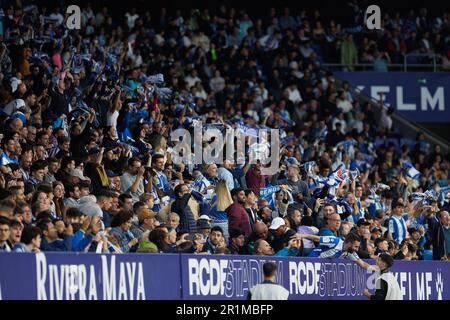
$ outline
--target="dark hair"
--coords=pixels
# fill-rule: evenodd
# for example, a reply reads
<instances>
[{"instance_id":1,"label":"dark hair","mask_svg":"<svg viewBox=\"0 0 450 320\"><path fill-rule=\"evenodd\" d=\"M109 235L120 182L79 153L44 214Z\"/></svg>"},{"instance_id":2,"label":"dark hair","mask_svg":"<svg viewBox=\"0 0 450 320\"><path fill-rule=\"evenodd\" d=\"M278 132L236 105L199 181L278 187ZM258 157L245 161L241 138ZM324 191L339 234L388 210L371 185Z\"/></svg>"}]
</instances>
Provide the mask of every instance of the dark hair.
<instances>
[{"instance_id":1,"label":"dark hair","mask_svg":"<svg viewBox=\"0 0 450 320\"><path fill-rule=\"evenodd\" d=\"M51 185L47 184L40 184L37 189L37 191L43 192L47 194L49 194L53 192L53 187Z\"/></svg>"},{"instance_id":2,"label":"dark hair","mask_svg":"<svg viewBox=\"0 0 450 320\"><path fill-rule=\"evenodd\" d=\"M111 198L113 197L112 192L109 192L111 191L105 189L101 189L97 194L97 198L98 200L106 198Z\"/></svg>"},{"instance_id":3,"label":"dark hair","mask_svg":"<svg viewBox=\"0 0 450 320\"><path fill-rule=\"evenodd\" d=\"M45 160L37 160L31 165L30 172L34 172L38 170L42 170L45 169L46 166L48 166L48 162Z\"/></svg>"},{"instance_id":4,"label":"dark hair","mask_svg":"<svg viewBox=\"0 0 450 320\"><path fill-rule=\"evenodd\" d=\"M67 209L66 213L66 217L78 217L83 215L83 214L79 209L74 207L71 207Z\"/></svg>"},{"instance_id":5,"label":"dark hair","mask_svg":"<svg viewBox=\"0 0 450 320\"><path fill-rule=\"evenodd\" d=\"M31 243L33 239L35 239L37 236L42 234L41 229L37 227L32 226L30 227L25 227L22 232L21 238L21 242L27 245Z\"/></svg>"},{"instance_id":6,"label":"dark hair","mask_svg":"<svg viewBox=\"0 0 450 320\"><path fill-rule=\"evenodd\" d=\"M149 241L153 242L158 248L161 251L165 251L167 247L167 245L164 240L166 236L168 233L162 228L155 228L154 230L150 232L149 237Z\"/></svg>"},{"instance_id":7,"label":"dark hair","mask_svg":"<svg viewBox=\"0 0 450 320\"><path fill-rule=\"evenodd\" d=\"M277 267L275 263L273 262L265 262L263 266L263 272L265 277L270 277L274 275L277 269Z\"/></svg>"},{"instance_id":8,"label":"dark hair","mask_svg":"<svg viewBox=\"0 0 450 320\"><path fill-rule=\"evenodd\" d=\"M418 251L418 246L412 243L408 243L408 251L409 253L413 253Z\"/></svg>"},{"instance_id":9,"label":"dark hair","mask_svg":"<svg viewBox=\"0 0 450 320\"><path fill-rule=\"evenodd\" d=\"M396 242L394 241L388 241L388 250L395 249L396 247Z\"/></svg>"},{"instance_id":10,"label":"dark hair","mask_svg":"<svg viewBox=\"0 0 450 320\"><path fill-rule=\"evenodd\" d=\"M128 162L128 166L130 167L132 166L134 162L138 162L141 163L141 160L140 159L136 157L133 157L129 159Z\"/></svg>"},{"instance_id":11,"label":"dark hair","mask_svg":"<svg viewBox=\"0 0 450 320\"><path fill-rule=\"evenodd\" d=\"M376 248L378 245L384 241L388 241L384 238L378 238L376 240L375 238L374 244Z\"/></svg>"},{"instance_id":12,"label":"dark hair","mask_svg":"<svg viewBox=\"0 0 450 320\"><path fill-rule=\"evenodd\" d=\"M119 202L120 206L124 206L123 205L125 201L125 199L132 199L132 196L128 194L123 193L123 195L122 193L119 197Z\"/></svg>"},{"instance_id":13,"label":"dark hair","mask_svg":"<svg viewBox=\"0 0 450 320\"><path fill-rule=\"evenodd\" d=\"M313 226L313 218L310 216L303 216L301 220L301 223L299 223L303 226Z\"/></svg>"},{"instance_id":14,"label":"dark hair","mask_svg":"<svg viewBox=\"0 0 450 320\"><path fill-rule=\"evenodd\" d=\"M163 158L164 158L164 155L158 154L155 155L154 156L153 154L151 163L152 165L156 163L156 160Z\"/></svg>"},{"instance_id":15,"label":"dark hair","mask_svg":"<svg viewBox=\"0 0 450 320\"><path fill-rule=\"evenodd\" d=\"M391 255L384 253L386 254L381 254L379 255L379 259L381 259L387 266L387 268L389 268L393 265L394 261L394 258L390 256Z\"/></svg>"},{"instance_id":16,"label":"dark hair","mask_svg":"<svg viewBox=\"0 0 450 320\"><path fill-rule=\"evenodd\" d=\"M79 185L77 184L69 183L69 182L65 184L65 189L69 195L72 192L73 193L75 189L76 188L78 187L79 189Z\"/></svg>"},{"instance_id":17,"label":"dark hair","mask_svg":"<svg viewBox=\"0 0 450 320\"><path fill-rule=\"evenodd\" d=\"M45 131L40 131L36 133L36 139L35 137L36 141L37 141L43 137L44 135L48 135L48 133L44 130Z\"/></svg>"},{"instance_id":18,"label":"dark hair","mask_svg":"<svg viewBox=\"0 0 450 320\"><path fill-rule=\"evenodd\" d=\"M1 142L1 146L3 150L7 149L5 147L5 145L7 145L10 140L14 140L15 139L11 136L7 136L3 138L2 138Z\"/></svg>"},{"instance_id":19,"label":"dark hair","mask_svg":"<svg viewBox=\"0 0 450 320\"><path fill-rule=\"evenodd\" d=\"M46 159L49 164L52 163L57 163L59 162L58 159L57 159L53 157L50 157Z\"/></svg>"},{"instance_id":20,"label":"dark hair","mask_svg":"<svg viewBox=\"0 0 450 320\"><path fill-rule=\"evenodd\" d=\"M146 206L144 202L140 201L136 201L138 202L134 203L133 207L133 211L136 212L139 208L144 207Z\"/></svg>"},{"instance_id":21,"label":"dark hair","mask_svg":"<svg viewBox=\"0 0 450 320\"><path fill-rule=\"evenodd\" d=\"M250 189L247 189L243 192L245 192L245 195L246 197L252 193L254 193L254 191Z\"/></svg>"},{"instance_id":22,"label":"dark hair","mask_svg":"<svg viewBox=\"0 0 450 320\"><path fill-rule=\"evenodd\" d=\"M44 231L48 231L48 227L49 223L53 222L50 220L52 219L47 218L43 218L45 219L41 219L37 224L37 227L41 230L42 234Z\"/></svg>"},{"instance_id":23,"label":"dark hair","mask_svg":"<svg viewBox=\"0 0 450 320\"><path fill-rule=\"evenodd\" d=\"M53 218L52 214L47 210L39 212L36 216L36 221L46 220L50 220L50 222ZM34 215L35 214L33 210L32 209ZM40 204L38 203L37 203L38 205Z\"/></svg>"},{"instance_id":24,"label":"dark hair","mask_svg":"<svg viewBox=\"0 0 450 320\"><path fill-rule=\"evenodd\" d=\"M233 188L235 189L231 190L231 195L233 198L240 192L245 190L241 188L240 188Z\"/></svg>"},{"instance_id":25,"label":"dark hair","mask_svg":"<svg viewBox=\"0 0 450 320\"><path fill-rule=\"evenodd\" d=\"M122 225L124 223L132 219L132 213L127 211L121 210L114 216L111 222L111 227L118 227Z\"/></svg>"},{"instance_id":26,"label":"dark hair","mask_svg":"<svg viewBox=\"0 0 450 320\"><path fill-rule=\"evenodd\" d=\"M19 221L15 219L11 220L10 221L10 227L12 228L18 226L23 227L22 223Z\"/></svg>"},{"instance_id":27,"label":"dark hair","mask_svg":"<svg viewBox=\"0 0 450 320\"><path fill-rule=\"evenodd\" d=\"M357 235L353 233L349 233L345 239L345 243L348 243L361 242L361 238Z\"/></svg>"},{"instance_id":28,"label":"dark hair","mask_svg":"<svg viewBox=\"0 0 450 320\"><path fill-rule=\"evenodd\" d=\"M17 202L16 200L16 204L15 211L18 208L22 209L25 205L26 206L30 207L28 203L26 201L18 200Z\"/></svg>"},{"instance_id":29,"label":"dark hair","mask_svg":"<svg viewBox=\"0 0 450 320\"><path fill-rule=\"evenodd\" d=\"M67 165L71 162L74 161L74 158L70 156L66 156L62 158L61 163L61 168L62 170L66 169Z\"/></svg>"},{"instance_id":30,"label":"dark hair","mask_svg":"<svg viewBox=\"0 0 450 320\"><path fill-rule=\"evenodd\" d=\"M223 237L223 234L224 236L223 229L219 226L214 226L213 228L212 226L210 233L215 232L213 231L217 231L221 233Z\"/></svg>"},{"instance_id":31,"label":"dark hair","mask_svg":"<svg viewBox=\"0 0 450 320\"><path fill-rule=\"evenodd\" d=\"M0 201L0 210L14 210L15 206L16 206L16 202L12 200L4 200Z\"/></svg>"},{"instance_id":32,"label":"dark hair","mask_svg":"<svg viewBox=\"0 0 450 320\"><path fill-rule=\"evenodd\" d=\"M11 227L11 222L8 218L4 217L0 217L0 225L8 225L8 227Z\"/></svg>"},{"instance_id":33,"label":"dark hair","mask_svg":"<svg viewBox=\"0 0 450 320\"><path fill-rule=\"evenodd\" d=\"M58 145L62 144L66 142L70 142L70 138L65 136L59 136L57 139L57 141Z\"/></svg>"},{"instance_id":34,"label":"dark hair","mask_svg":"<svg viewBox=\"0 0 450 320\"><path fill-rule=\"evenodd\" d=\"M174 190L174 193L176 196L182 192L182 187L186 184L182 183L178 185L177 185Z\"/></svg>"}]
</instances>

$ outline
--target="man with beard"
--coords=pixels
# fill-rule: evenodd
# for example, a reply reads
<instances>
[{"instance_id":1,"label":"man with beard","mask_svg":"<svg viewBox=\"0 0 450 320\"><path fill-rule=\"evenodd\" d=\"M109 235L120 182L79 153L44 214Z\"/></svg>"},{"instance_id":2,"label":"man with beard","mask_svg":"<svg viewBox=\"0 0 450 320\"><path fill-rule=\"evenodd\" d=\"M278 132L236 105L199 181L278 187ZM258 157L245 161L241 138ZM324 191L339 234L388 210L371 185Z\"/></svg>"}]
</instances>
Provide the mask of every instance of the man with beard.
<instances>
[{"instance_id":1,"label":"man with beard","mask_svg":"<svg viewBox=\"0 0 450 320\"><path fill-rule=\"evenodd\" d=\"M11 137L6 137L1 140L1 145L3 152L0 158L0 166L5 166L10 163L18 163L17 159L14 157L15 153L15 147L16 149L15 140Z\"/></svg>"},{"instance_id":2,"label":"man with beard","mask_svg":"<svg viewBox=\"0 0 450 320\"><path fill-rule=\"evenodd\" d=\"M24 180L26 181L29 179L30 175L30 169L32 164L33 156L33 151L31 150L26 150L28 151L23 150L22 154L20 157L20 171Z\"/></svg>"},{"instance_id":3,"label":"man with beard","mask_svg":"<svg viewBox=\"0 0 450 320\"><path fill-rule=\"evenodd\" d=\"M226 210L229 218L228 222L229 224L229 230L234 229L242 229L245 233L246 236L249 236L252 232L249 216L246 211L244 207L245 201L246 201L245 194L244 190L240 188L236 188L231 191L231 195L233 199L233 204L229 206Z\"/></svg>"},{"instance_id":4,"label":"man with beard","mask_svg":"<svg viewBox=\"0 0 450 320\"><path fill-rule=\"evenodd\" d=\"M131 195L134 203L135 202L139 201L139 197L144 193L144 179L145 167L141 165L141 161L137 158L131 158L128 162L128 168L126 172L121 176L121 188L123 193L127 193Z\"/></svg>"}]
</instances>

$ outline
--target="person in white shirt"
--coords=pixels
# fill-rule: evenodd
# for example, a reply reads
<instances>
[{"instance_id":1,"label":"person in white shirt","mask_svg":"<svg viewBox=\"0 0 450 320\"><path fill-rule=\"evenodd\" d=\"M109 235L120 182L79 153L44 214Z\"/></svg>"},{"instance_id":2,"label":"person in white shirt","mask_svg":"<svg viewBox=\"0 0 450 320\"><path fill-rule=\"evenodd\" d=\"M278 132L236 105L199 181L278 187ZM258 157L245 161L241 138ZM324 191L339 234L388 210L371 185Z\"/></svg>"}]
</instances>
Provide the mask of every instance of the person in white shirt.
<instances>
[{"instance_id":1,"label":"person in white shirt","mask_svg":"<svg viewBox=\"0 0 450 320\"><path fill-rule=\"evenodd\" d=\"M257 285L250 289L246 300L288 300L289 294L288 290L282 286L276 283L277 273L277 267L275 263L271 262L266 262L263 266L264 279L263 283Z\"/></svg>"},{"instance_id":2,"label":"person in white shirt","mask_svg":"<svg viewBox=\"0 0 450 320\"><path fill-rule=\"evenodd\" d=\"M401 289L395 277L389 270L392 266L394 262L394 258L387 254L381 254L377 261L377 265L380 270L380 275L376 281L376 290L374 294L371 294L367 288L363 290L364 295L371 300L403 300L403 297Z\"/></svg>"},{"instance_id":3,"label":"person in white shirt","mask_svg":"<svg viewBox=\"0 0 450 320\"><path fill-rule=\"evenodd\" d=\"M288 99L294 103L298 103L302 101L302 98L300 93L296 85L295 84L291 84L286 90L288 93Z\"/></svg>"},{"instance_id":4,"label":"person in white shirt","mask_svg":"<svg viewBox=\"0 0 450 320\"><path fill-rule=\"evenodd\" d=\"M131 11L131 13L127 12L125 15L125 16L127 20L127 24L130 29L133 29L135 25L137 19L139 19L139 15L136 12L136 8L133 8Z\"/></svg>"},{"instance_id":5,"label":"person in white shirt","mask_svg":"<svg viewBox=\"0 0 450 320\"><path fill-rule=\"evenodd\" d=\"M201 83L201 79L198 76L197 70L196 69L192 69L189 75L184 79L188 84L189 89L195 85L196 83L200 81Z\"/></svg>"}]
</instances>

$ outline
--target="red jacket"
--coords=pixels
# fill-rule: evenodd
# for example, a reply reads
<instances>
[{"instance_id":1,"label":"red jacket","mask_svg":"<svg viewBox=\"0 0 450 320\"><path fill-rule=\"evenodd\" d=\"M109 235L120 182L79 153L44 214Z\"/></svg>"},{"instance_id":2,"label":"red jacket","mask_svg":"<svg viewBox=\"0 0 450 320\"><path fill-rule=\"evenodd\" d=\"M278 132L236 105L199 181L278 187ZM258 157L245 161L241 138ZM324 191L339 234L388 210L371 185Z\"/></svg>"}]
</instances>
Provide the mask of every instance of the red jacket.
<instances>
[{"instance_id":1,"label":"red jacket","mask_svg":"<svg viewBox=\"0 0 450 320\"><path fill-rule=\"evenodd\" d=\"M265 176L260 174L260 172L257 172L253 166L252 168L251 168L247 171L246 176L246 181L247 187L253 191L258 198L259 198L260 194L260 189L266 187L265 178Z\"/></svg>"},{"instance_id":2,"label":"red jacket","mask_svg":"<svg viewBox=\"0 0 450 320\"><path fill-rule=\"evenodd\" d=\"M252 233L251 225L250 222L249 217L243 205L237 202L235 202L226 209L228 215L228 219L229 229L242 229L247 237Z\"/></svg>"}]
</instances>

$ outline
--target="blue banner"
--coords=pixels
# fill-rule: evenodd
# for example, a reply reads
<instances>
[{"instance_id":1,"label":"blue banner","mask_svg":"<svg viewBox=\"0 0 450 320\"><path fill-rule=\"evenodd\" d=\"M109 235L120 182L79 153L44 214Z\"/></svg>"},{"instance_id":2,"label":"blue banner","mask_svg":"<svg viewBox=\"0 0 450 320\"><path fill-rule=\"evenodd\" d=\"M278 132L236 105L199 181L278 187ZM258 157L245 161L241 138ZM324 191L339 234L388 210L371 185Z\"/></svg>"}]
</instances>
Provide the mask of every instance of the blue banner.
<instances>
[{"instance_id":1,"label":"blue banner","mask_svg":"<svg viewBox=\"0 0 450 320\"><path fill-rule=\"evenodd\" d=\"M0 298L6 300L171 300L180 298L180 280L179 255L166 254L162 255L140 254L123 254L67 253L41 253L37 254L27 253L0 253Z\"/></svg>"},{"instance_id":2,"label":"blue banner","mask_svg":"<svg viewBox=\"0 0 450 320\"><path fill-rule=\"evenodd\" d=\"M377 275L373 272L368 272L349 260L333 259L242 256L216 256L181 255L182 271L182 286L184 299L211 299L215 300L236 299L245 299L249 289L262 281L262 267L265 262L272 261L278 265L278 275L277 282L285 287L290 293L289 300L368 300L362 293L364 289L370 286L375 287ZM450 300L450 264L443 262L426 262L396 261L392 269L402 291L404 300Z\"/></svg>"},{"instance_id":3,"label":"blue banner","mask_svg":"<svg viewBox=\"0 0 450 320\"><path fill-rule=\"evenodd\" d=\"M274 261L278 267L277 282L285 287L290 293L289 300L364 300L362 293L365 288L375 287L377 275L373 272L368 272L349 260L333 259L318 259L291 257L233 256L228 255L148 254L122 254L58 253L35 254L27 253L0 253L0 300L174 300L239 300L246 299L249 289L263 280L262 266L266 261ZM396 261L392 270L401 288L404 300L450 300L450 264L446 262L419 261L421 262Z\"/></svg>"},{"instance_id":4,"label":"blue banner","mask_svg":"<svg viewBox=\"0 0 450 320\"><path fill-rule=\"evenodd\" d=\"M351 85L360 89L366 95L377 100L380 100L379 93L384 93L385 105L394 107L395 110L411 120L419 123L434 122L450 122L450 73L408 72L335 72L336 77L348 81Z\"/></svg>"}]
</instances>

